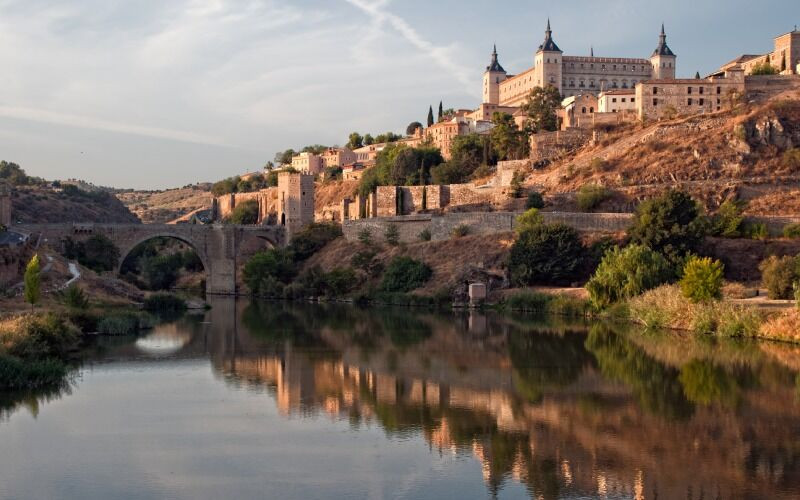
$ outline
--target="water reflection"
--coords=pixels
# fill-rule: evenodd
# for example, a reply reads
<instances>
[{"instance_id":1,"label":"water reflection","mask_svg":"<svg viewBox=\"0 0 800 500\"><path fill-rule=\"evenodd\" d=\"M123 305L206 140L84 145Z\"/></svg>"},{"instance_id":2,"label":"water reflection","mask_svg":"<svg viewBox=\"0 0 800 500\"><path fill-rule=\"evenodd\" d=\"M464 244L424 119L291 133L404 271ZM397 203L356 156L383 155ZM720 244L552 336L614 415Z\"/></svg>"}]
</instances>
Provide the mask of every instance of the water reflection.
<instances>
[{"instance_id":1,"label":"water reflection","mask_svg":"<svg viewBox=\"0 0 800 500\"><path fill-rule=\"evenodd\" d=\"M628 331L616 325L555 323L528 317L504 317L474 313L437 314L402 309L368 310L341 306L253 303L217 300L204 320L188 318L156 329L152 335L134 342L106 344L89 363L134 360L210 359L215 374L228 384L261 390L272 398L281 416L307 419L325 415L359 429L377 425L391 439L423 439L433 452L478 460L488 493L499 493L512 483L522 484L532 498L556 498L579 495L639 498L796 498L800 491L800 407L798 393L800 349L774 344L720 342Z\"/></svg>"}]
</instances>

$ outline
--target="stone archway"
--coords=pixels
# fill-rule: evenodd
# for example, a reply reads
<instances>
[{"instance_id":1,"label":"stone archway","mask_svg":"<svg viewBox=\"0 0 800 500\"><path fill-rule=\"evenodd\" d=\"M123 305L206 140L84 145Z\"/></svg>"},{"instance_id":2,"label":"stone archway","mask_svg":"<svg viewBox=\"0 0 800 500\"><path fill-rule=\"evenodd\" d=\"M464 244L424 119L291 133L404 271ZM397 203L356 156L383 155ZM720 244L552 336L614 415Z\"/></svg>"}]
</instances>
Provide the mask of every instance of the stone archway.
<instances>
[{"instance_id":1,"label":"stone archway","mask_svg":"<svg viewBox=\"0 0 800 500\"><path fill-rule=\"evenodd\" d=\"M186 237L172 232L156 232L138 238L124 248L120 248L120 258L114 274L120 275L123 264L133 250L139 245L156 238L168 238L177 240L188 245L198 256L203 266L205 274L210 276L211 272L210 260L203 250L202 251L197 243Z\"/></svg>"}]
</instances>

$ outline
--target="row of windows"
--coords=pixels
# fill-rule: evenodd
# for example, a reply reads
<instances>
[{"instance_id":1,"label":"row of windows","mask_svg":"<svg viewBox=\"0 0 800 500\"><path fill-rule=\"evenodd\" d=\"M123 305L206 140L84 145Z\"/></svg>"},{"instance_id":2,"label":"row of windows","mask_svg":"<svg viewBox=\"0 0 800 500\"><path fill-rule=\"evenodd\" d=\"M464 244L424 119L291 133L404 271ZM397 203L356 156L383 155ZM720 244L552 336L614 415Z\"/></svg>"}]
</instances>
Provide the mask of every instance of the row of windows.
<instances>
[{"instance_id":1,"label":"row of windows","mask_svg":"<svg viewBox=\"0 0 800 500\"><path fill-rule=\"evenodd\" d=\"M574 79L570 79L568 86L565 78L561 84L565 87L575 88L576 87ZM611 81L611 88L620 88L619 82L615 79ZM580 79L578 83L578 88L585 88L586 86L585 80ZM628 80L622 80L621 88L625 89L629 88ZM593 79L589 81L588 88L595 88L595 82ZM638 82L635 80L630 81L630 87L634 88ZM605 80L600 80L601 86L608 82Z\"/></svg>"},{"instance_id":2,"label":"row of windows","mask_svg":"<svg viewBox=\"0 0 800 500\"><path fill-rule=\"evenodd\" d=\"M635 98L631 97L629 102L634 103L635 103ZM612 98L612 103L616 103L617 102L617 98ZM627 98L621 98L621 102L624 103L625 103Z\"/></svg>"},{"instance_id":3,"label":"row of windows","mask_svg":"<svg viewBox=\"0 0 800 500\"><path fill-rule=\"evenodd\" d=\"M630 65L630 71L634 72L639 71L646 71L645 66L640 66ZM628 71L628 65L624 64L622 67L622 71ZM617 63L612 65L612 70L617 71L618 67ZM582 63L580 63L579 68L583 70L586 66ZM570 63L570 69L575 69L575 63ZM606 64L601 64L601 70L606 70ZM590 69L594 69L594 65L593 63L589 65Z\"/></svg>"},{"instance_id":4,"label":"row of windows","mask_svg":"<svg viewBox=\"0 0 800 500\"><path fill-rule=\"evenodd\" d=\"M653 95L657 95L659 90L659 88L657 87L653 87L652 92ZM693 87L689 86L687 90L687 94L691 95L693 92ZM721 94L721 87L717 85L716 90L716 94L719 95ZM699 87L699 94L702 95L704 94L704 87Z\"/></svg>"},{"instance_id":5,"label":"row of windows","mask_svg":"<svg viewBox=\"0 0 800 500\"><path fill-rule=\"evenodd\" d=\"M699 98L697 103L700 107L705 105L705 99L703 98ZM693 98L688 98L687 101L687 105L691 106L695 103L694 102ZM659 98L653 98L653 106L658 106L659 102ZM716 99L717 110L721 104L721 99Z\"/></svg>"}]
</instances>

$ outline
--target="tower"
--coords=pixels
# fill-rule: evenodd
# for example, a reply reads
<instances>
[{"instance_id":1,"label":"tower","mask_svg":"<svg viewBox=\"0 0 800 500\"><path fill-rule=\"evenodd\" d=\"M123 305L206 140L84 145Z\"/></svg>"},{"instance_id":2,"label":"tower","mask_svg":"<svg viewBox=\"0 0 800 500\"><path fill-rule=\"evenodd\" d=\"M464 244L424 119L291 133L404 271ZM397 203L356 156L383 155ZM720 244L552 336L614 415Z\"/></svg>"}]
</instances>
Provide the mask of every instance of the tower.
<instances>
[{"instance_id":1,"label":"tower","mask_svg":"<svg viewBox=\"0 0 800 500\"><path fill-rule=\"evenodd\" d=\"M550 85L555 86L561 94L562 90L562 52L553 40L550 25L550 21L548 18L544 41L539 47L535 56L535 85L543 87Z\"/></svg>"},{"instance_id":2,"label":"tower","mask_svg":"<svg viewBox=\"0 0 800 500\"><path fill-rule=\"evenodd\" d=\"M6 183L0 181L0 226L3 226L7 228L11 225L12 221L11 209L12 209L10 190Z\"/></svg>"},{"instance_id":3,"label":"tower","mask_svg":"<svg viewBox=\"0 0 800 500\"><path fill-rule=\"evenodd\" d=\"M667 45L665 31L663 23L662 24L658 45L651 56L650 60L653 70L652 75L652 79L674 79L676 72L676 56Z\"/></svg>"},{"instance_id":4,"label":"tower","mask_svg":"<svg viewBox=\"0 0 800 500\"><path fill-rule=\"evenodd\" d=\"M300 173L280 172L278 176L278 223L286 227L287 239L291 239L292 235L314 221L314 176Z\"/></svg>"},{"instance_id":5,"label":"tower","mask_svg":"<svg viewBox=\"0 0 800 500\"><path fill-rule=\"evenodd\" d=\"M483 103L498 104L500 99L499 95L500 83L506 79L507 73L499 63L497 51L495 45L492 52L490 65L486 69L483 79Z\"/></svg>"}]
</instances>

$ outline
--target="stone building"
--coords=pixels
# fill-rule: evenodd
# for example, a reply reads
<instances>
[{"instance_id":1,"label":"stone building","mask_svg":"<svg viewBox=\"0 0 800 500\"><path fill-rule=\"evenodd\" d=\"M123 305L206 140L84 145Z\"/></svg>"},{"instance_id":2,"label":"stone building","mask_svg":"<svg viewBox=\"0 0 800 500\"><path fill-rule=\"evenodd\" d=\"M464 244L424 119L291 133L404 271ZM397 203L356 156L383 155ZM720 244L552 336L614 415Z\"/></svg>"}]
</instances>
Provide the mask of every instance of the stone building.
<instances>
[{"instance_id":1,"label":"stone building","mask_svg":"<svg viewBox=\"0 0 800 500\"><path fill-rule=\"evenodd\" d=\"M324 168L333 167L342 167L347 164L357 161L356 154L351 150L347 148L328 148L325 152L323 152L321 156Z\"/></svg>"},{"instance_id":2,"label":"stone building","mask_svg":"<svg viewBox=\"0 0 800 500\"><path fill-rule=\"evenodd\" d=\"M743 70L746 75L750 75L754 67L762 65L766 63L772 66L781 74L789 75L792 74L800 74L798 67L800 64L800 31L795 27L793 31L778 36L774 38L774 48L772 52L765 54L744 54L729 62L722 66L717 74L722 74L730 69L739 68Z\"/></svg>"},{"instance_id":3,"label":"stone building","mask_svg":"<svg viewBox=\"0 0 800 500\"><path fill-rule=\"evenodd\" d=\"M656 119L671 115L683 115L716 112L728 106L732 97L744 95L745 89L745 82L744 71L740 68L735 67L726 71L723 76L712 76L705 79L688 79L650 80L639 84L636 88L636 97L639 119Z\"/></svg>"},{"instance_id":4,"label":"stone building","mask_svg":"<svg viewBox=\"0 0 800 500\"><path fill-rule=\"evenodd\" d=\"M596 94L607 89L623 89L634 88L639 82L651 79L673 79L676 73L676 56L667 44L663 24L658 45L649 59L636 58L595 57L592 50L589 56L565 56L554 40L548 19L544 42L539 47L534 58L534 66L516 75L509 75L499 63L496 47L493 51L490 64L484 72L482 93L484 103L498 106L517 107L523 104L532 89L549 85L555 86L564 97L587 93Z\"/></svg>"},{"instance_id":5,"label":"stone building","mask_svg":"<svg viewBox=\"0 0 800 500\"><path fill-rule=\"evenodd\" d=\"M472 119L468 113L461 113L450 120L440 122L433 125L425 130L425 139L434 146L439 148L444 159L449 160L452 156L451 148L453 139L458 136L473 134L487 134L494 125L489 121Z\"/></svg>"},{"instance_id":6,"label":"stone building","mask_svg":"<svg viewBox=\"0 0 800 500\"><path fill-rule=\"evenodd\" d=\"M637 109L636 102L636 91L634 87L630 89L618 89L601 92L598 98L598 109L600 113L632 112Z\"/></svg>"},{"instance_id":7,"label":"stone building","mask_svg":"<svg viewBox=\"0 0 800 500\"><path fill-rule=\"evenodd\" d=\"M296 170L302 173L313 175L320 173L323 169L323 159L319 156L315 154L307 152L303 152L292 157L292 167Z\"/></svg>"},{"instance_id":8,"label":"stone building","mask_svg":"<svg viewBox=\"0 0 800 500\"><path fill-rule=\"evenodd\" d=\"M314 221L314 177L310 175L285 172L280 172L278 176L278 184L277 188L278 198L278 223L286 227L288 237Z\"/></svg>"},{"instance_id":9,"label":"stone building","mask_svg":"<svg viewBox=\"0 0 800 500\"><path fill-rule=\"evenodd\" d=\"M0 182L0 225L5 226L7 229L12 223L12 211L11 194L9 186L5 182Z\"/></svg>"},{"instance_id":10,"label":"stone building","mask_svg":"<svg viewBox=\"0 0 800 500\"><path fill-rule=\"evenodd\" d=\"M587 128L592 126L593 120L593 116L598 107L598 100L596 96L590 93L586 93L568 97L562 101L561 109L557 112L559 120L561 124L561 130L565 130L571 128Z\"/></svg>"}]
</instances>

